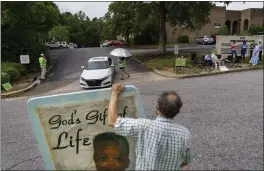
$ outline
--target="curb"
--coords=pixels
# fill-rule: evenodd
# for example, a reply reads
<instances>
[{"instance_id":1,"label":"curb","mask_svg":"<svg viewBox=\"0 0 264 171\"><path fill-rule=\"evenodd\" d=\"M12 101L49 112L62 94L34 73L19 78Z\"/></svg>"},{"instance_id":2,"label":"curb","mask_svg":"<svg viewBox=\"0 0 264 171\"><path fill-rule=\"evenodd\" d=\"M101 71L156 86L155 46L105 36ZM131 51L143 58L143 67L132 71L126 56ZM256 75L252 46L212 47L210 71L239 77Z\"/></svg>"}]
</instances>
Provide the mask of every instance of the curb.
<instances>
[{"instance_id":1,"label":"curb","mask_svg":"<svg viewBox=\"0 0 264 171\"><path fill-rule=\"evenodd\" d=\"M189 75L183 76L172 76L164 74L160 72L154 68L154 69L151 68L146 66L144 63L133 57L134 60L143 65L147 68L149 69L158 75L165 77L170 78L182 79L187 78L200 77L214 75L225 74L235 72L239 72L253 70L263 69L263 67L255 68L246 68L242 69L234 70L225 71L212 73L196 74Z\"/></svg>"},{"instance_id":2,"label":"curb","mask_svg":"<svg viewBox=\"0 0 264 171\"><path fill-rule=\"evenodd\" d=\"M29 91L36 87L39 83L40 79L40 75L37 80L32 83L31 85L26 88L12 92L1 94L1 98L13 97L24 93ZM49 75L49 73L54 66L55 65L51 65L50 67L49 65L48 71L47 69L46 75Z\"/></svg>"},{"instance_id":3,"label":"curb","mask_svg":"<svg viewBox=\"0 0 264 171\"><path fill-rule=\"evenodd\" d=\"M164 74L155 69L153 69L154 72L159 75L165 77L170 78L174 78L181 79L188 78L201 77L206 76L217 75L230 73L237 72L247 71L251 70L255 70L262 69L263 71L263 68L245 68L243 69L235 70L225 71L212 73L196 74L189 75L183 76L172 76Z\"/></svg>"}]
</instances>

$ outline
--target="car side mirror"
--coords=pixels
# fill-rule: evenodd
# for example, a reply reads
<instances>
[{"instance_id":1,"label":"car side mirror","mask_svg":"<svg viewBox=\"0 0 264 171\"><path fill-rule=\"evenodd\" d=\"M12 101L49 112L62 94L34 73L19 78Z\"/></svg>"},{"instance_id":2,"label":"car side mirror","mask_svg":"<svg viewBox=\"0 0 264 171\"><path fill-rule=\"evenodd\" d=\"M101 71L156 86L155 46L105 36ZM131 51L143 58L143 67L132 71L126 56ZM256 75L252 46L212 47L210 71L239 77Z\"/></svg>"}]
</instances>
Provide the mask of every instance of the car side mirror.
<instances>
[{"instance_id":1,"label":"car side mirror","mask_svg":"<svg viewBox=\"0 0 264 171\"><path fill-rule=\"evenodd\" d=\"M81 66L81 69L84 69L84 66Z\"/></svg>"}]
</instances>

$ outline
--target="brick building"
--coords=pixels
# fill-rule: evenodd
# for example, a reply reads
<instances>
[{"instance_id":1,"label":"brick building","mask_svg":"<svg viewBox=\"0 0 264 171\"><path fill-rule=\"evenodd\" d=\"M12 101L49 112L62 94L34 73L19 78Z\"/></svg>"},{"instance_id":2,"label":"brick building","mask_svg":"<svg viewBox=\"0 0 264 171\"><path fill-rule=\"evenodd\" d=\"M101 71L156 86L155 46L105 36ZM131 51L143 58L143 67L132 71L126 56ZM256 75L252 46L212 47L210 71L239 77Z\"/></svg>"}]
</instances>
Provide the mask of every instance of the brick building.
<instances>
[{"instance_id":1,"label":"brick building","mask_svg":"<svg viewBox=\"0 0 264 171\"><path fill-rule=\"evenodd\" d=\"M166 23L167 41L169 43L176 42L179 35L189 35L190 38L196 38L202 36L215 34L223 25L227 25L229 29L229 34L232 35L238 35L238 34L248 30L250 26L264 26L264 8L253 8L247 9L240 11L230 10L226 10L226 7L216 7L211 10L211 13L209 17L210 21L207 25L206 25L200 30L190 31L192 30L179 26L175 27L171 27L169 23Z\"/></svg>"}]
</instances>

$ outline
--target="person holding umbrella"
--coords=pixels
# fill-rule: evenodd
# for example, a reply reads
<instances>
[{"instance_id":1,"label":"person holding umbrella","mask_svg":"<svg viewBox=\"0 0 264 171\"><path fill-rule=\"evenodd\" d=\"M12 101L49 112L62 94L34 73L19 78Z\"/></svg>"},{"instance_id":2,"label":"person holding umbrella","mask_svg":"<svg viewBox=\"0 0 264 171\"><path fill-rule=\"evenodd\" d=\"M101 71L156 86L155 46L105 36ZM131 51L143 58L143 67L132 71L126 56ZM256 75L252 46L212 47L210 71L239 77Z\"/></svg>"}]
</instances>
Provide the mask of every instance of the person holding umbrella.
<instances>
[{"instance_id":1,"label":"person holding umbrella","mask_svg":"<svg viewBox=\"0 0 264 171\"><path fill-rule=\"evenodd\" d=\"M110 53L110 55L117 57L120 57L120 59L118 63L119 63L119 65L121 73L121 80L124 80L124 77L126 74L129 79L130 75L125 71L127 64L128 58L132 56L130 52L125 49L121 48L117 48L113 50Z\"/></svg>"}]
</instances>

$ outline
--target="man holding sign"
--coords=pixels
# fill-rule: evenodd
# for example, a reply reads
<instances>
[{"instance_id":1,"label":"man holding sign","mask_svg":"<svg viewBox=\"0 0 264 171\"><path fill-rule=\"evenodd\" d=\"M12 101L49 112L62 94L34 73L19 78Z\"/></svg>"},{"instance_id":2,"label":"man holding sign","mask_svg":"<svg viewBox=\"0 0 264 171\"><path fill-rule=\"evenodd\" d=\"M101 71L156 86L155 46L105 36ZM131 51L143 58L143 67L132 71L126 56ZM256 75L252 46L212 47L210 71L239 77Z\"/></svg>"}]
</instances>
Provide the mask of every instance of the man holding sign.
<instances>
[{"instance_id":1,"label":"man holding sign","mask_svg":"<svg viewBox=\"0 0 264 171\"><path fill-rule=\"evenodd\" d=\"M126 118L118 117L118 102L119 96L124 89L124 84L114 84L112 87L112 94L108 109L108 122L109 126L113 127L117 134L124 136L131 136L137 141L136 150L136 170L178 170L182 167L188 165L190 162L191 157L190 148L190 143L191 135L188 129L182 126L173 123L173 119L180 111L181 106L182 108L182 103L181 99L177 93L173 91L166 91L161 94L158 99L157 104L156 114L157 116L156 120L142 119L138 119Z\"/></svg>"}]
</instances>

